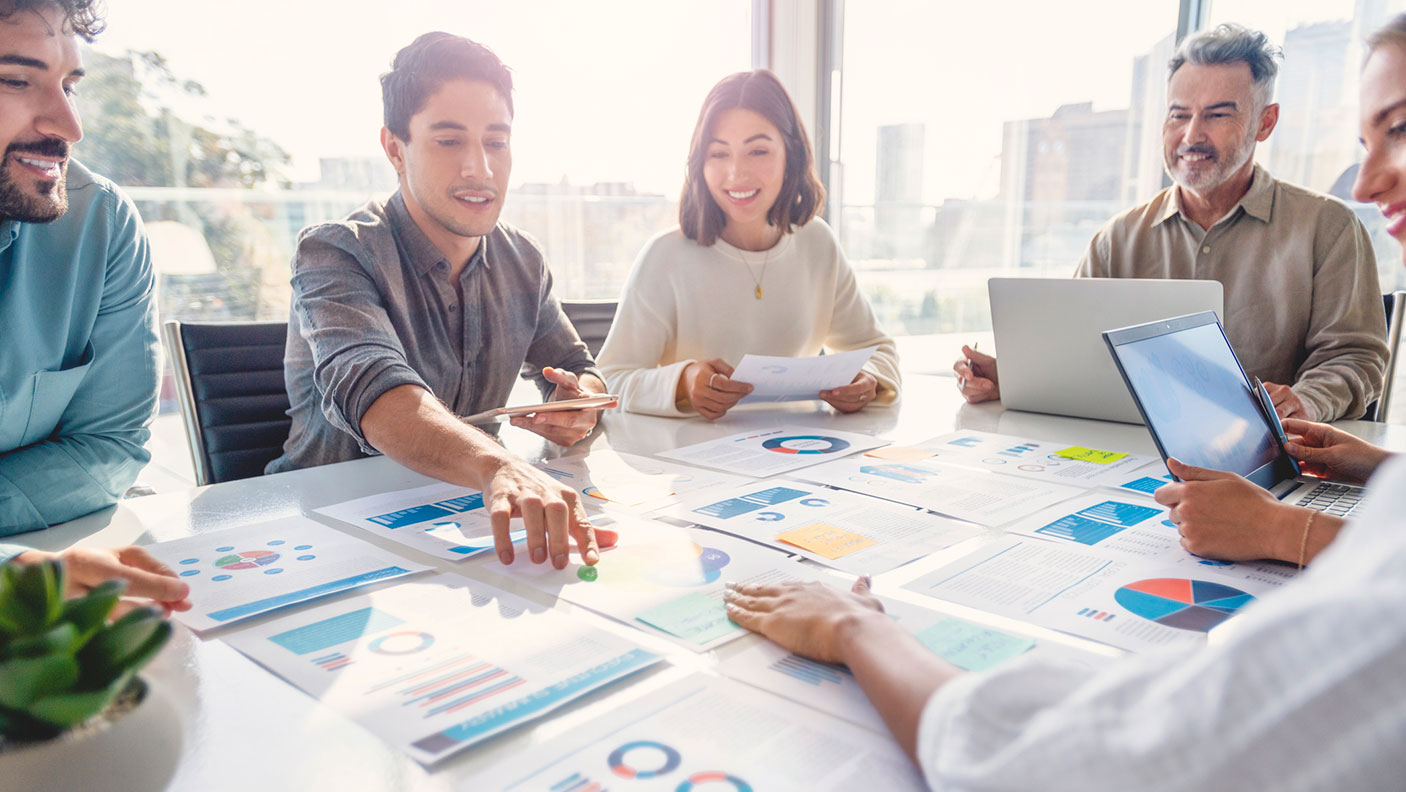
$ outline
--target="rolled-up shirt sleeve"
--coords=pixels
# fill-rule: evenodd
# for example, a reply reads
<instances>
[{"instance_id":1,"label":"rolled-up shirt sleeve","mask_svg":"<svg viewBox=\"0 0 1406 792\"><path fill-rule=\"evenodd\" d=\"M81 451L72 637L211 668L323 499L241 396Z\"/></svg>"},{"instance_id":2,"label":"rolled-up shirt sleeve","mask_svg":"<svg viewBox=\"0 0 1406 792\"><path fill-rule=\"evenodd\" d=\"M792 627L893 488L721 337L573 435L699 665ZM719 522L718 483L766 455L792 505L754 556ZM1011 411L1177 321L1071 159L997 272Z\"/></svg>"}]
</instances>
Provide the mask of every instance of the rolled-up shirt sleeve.
<instances>
[{"instance_id":1,"label":"rolled-up shirt sleeve","mask_svg":"<svg viewBox=\"0 0 1406 792\"><path fill-rule=\"evenodd\" d=\"M361 428L362 418L376 400L393 388L409 384L430 390L420 375L411 367L386 311L380 293L367 268L360 263L350 234L341 235L336 228L315 238L304 232L293 262L292 303L298 331L311 349L314 382L320 397L319 408L330 424L352 436L366 454L378 453L366 440Z\"/></svg>"}]
</instances>

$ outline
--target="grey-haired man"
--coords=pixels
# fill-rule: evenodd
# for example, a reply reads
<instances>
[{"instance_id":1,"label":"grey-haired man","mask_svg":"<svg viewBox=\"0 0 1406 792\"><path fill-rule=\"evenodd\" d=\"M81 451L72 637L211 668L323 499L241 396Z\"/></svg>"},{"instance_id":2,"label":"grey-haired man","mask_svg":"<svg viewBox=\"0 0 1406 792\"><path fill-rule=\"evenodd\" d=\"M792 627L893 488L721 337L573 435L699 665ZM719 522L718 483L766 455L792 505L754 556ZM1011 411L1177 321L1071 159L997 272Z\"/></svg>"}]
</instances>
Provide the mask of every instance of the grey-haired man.
<instances>
[{"instance_id":1,"label":"grey-haired man","mask_svg":"<svg viewBox=\"0 0 1406 792\"><path fill-rule=\"evenodd\" d=\"M1277 180L1254 162L1255 145L1268 139L1279 118L1279 106L1272 101L1279 52L1262 33L1236 25L1223 25L1185 40L1169 64L1168 103L1163 129L1165 168L1175 183L1150 201L1113 217L1094 237L1076 272L1083 277L1214 279L1224 283L1224 324L1230 341L1247 372L1265 381L1281 417L1321 421L1360 417L1381 391L1387 353L1385 321L1373 252L1367 232L1348 207L1334 198ZM994 358L966 349L954 367L965 397L974 402L1000 397Z\"/></svg>"}]
</instances>

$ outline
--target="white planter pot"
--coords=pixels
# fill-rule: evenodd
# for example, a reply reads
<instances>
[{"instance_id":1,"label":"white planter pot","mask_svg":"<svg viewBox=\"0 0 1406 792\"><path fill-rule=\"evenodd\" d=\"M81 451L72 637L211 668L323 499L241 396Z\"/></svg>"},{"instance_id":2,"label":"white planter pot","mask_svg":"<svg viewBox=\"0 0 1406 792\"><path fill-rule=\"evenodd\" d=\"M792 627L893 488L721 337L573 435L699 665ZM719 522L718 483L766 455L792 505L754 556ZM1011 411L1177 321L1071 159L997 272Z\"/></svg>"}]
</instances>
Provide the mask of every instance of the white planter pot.
<instances>
[{"instance_id":1,"label":"white planter pot","mask_svg":"<svg viewBox=\"0 0 1406 792\"><path fill-rule=\"evenodd\" d=\"M161 687L142 677L138 681L146 686L146 693L137 706L116 720L62 735L51 740L18 748L12 746L0 753L0 792L31 792L39 790L120 790L134 792L161 792L171 779L182 754L183 732L179 713L170 698Z\"/></svg>"}]
</instances>

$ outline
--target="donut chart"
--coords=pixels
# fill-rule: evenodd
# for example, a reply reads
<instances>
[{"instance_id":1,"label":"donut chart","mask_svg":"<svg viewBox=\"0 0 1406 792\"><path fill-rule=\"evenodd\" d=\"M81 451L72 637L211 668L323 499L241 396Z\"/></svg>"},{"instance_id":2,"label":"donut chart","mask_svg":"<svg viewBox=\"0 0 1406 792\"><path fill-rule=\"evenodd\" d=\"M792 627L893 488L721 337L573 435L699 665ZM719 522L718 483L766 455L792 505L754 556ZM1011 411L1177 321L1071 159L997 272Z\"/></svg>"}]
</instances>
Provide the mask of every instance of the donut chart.
<instances>
[{"instance_id":1,"label":"donut chart","mask_svg":"<svg viewBox=\"0 0 1406 792\"><path fill-rule=\"evenodd\" d=\"M273 564L279 560L280 555L272 551L264 550L255 550L229 554L216 559L214 563L217 568L228 570L238 570L253 569Z\"/></svg>"},{"instance_id":2,"label":"donut chart","mask_svg":"<svg viewBox=\"0 0 1406 792\"><path fill-rule=\"evenodd\" d=\"M1205 581L1171 578L1158 578L1138 581L1119 588L1113 595L1117 603L1141 618L1173 628L1207 633L1254 600L1252 595L1227 585Z\"/></svg>"},{"instance_id":3,"label":"donut chart","mask_svg":"<svg viewBox=\"0 0 1406 792\"><path fill-rule=\"evenodd\" d=\"M714 771L705 771L692 774L676 788L676 792L690 792L694 790L714 790L737 792L753 792L753 787L745 781L735 776L726 773Z\"/></svg>"},{"instance_id":4,"label":"donut chart","mask_svg":"<svg viewBox=\"0 0 1406 792\"><path fill-rule=\"evenodd\" d=\"M372 641L367 647L369 651L383 655L403 655L414 654L427 648L434 644L436 638L431 634L418 631L400 631L381 636Z\"/></svg>"},{"instance_id":5,"label":"donut chart","mask_svg":"<svg viewBox=\"0 0 1406 792\"><path fill-rule=\"evenodd\" d=\"M679 752L670 746L654 741L641 740L630 742L620 746L610 753L607 759L607 763L614 774L625 779L646 779L668 774L679 767L681 760ZM658 766L640 767L626 763L627 754L636 753L635 761L656 761Z\"/></svg>"},{"instance_id":6,"label":"donut chart","mask_svg":"<svg viewBox=\"0 0 1406 792\"><path fill-rule=\"evenodd\" d=\"M819 435L796 435L784 437L775 437L763 441L762 447L767 450L778 453L795 454L826 454L841 451L849 447L850 442L837 438Z\"/></svg>"}]
</instances>

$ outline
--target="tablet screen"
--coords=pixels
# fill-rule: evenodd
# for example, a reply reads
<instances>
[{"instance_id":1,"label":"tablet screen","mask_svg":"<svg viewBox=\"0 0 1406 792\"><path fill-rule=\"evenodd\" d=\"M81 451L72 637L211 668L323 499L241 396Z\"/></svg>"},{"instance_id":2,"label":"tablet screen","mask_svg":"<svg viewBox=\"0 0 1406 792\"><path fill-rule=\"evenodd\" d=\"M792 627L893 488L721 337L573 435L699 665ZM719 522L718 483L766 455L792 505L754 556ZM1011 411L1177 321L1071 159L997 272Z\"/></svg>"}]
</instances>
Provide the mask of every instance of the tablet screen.
<instances>
[{"instance_id":1,"label":"tablet screen","mask_svg":"<svg viewBox=\"0 0 1406 792\"><path fill-rule=\"evenodd\" d=\"M1283 453L1260 411L1244 375L1218 323L1212 322L1118 345L1114 348L1124 373L1145 411L1148 427L1155 433L1165 453L1191 465L1233 472L1247 476L1270 463Z\"/></svg>"}]
</instances>

